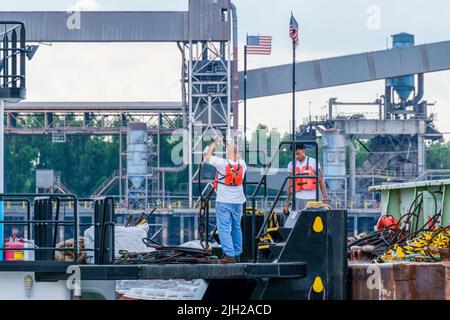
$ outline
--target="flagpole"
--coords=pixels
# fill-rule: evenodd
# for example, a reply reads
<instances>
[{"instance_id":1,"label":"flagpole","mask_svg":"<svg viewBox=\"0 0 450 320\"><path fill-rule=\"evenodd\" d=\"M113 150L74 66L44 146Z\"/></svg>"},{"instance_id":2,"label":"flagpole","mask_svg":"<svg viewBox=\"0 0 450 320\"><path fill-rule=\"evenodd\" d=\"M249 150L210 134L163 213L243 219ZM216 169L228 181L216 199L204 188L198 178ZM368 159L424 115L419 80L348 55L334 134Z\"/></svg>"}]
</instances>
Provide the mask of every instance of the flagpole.
<instances>
[{"instance_id":1,"label":"flagpole","mask_svg":"<svg viewBox=\"0 0 450 320\"><path fill-rule=\"evenodd\" d=\"M247 161L248 161L247 134L247 45L245 45L244 48L244 160L247 165L248 165ZM244 192L246 195L247 191L247 175L244 175L244 179L243 184ZM246 204L244 204L244 214L246 209Z\"/></svg>"},{"instance_id":2,"label":"flagpole","mask_svg":"<svg viewBox=\"0 0 450 320\"><path fill-rule=\"evenodd\" d=\"M247 53L248 33L246 39L246 44L244 47L244 160L247 165L248 158L247 137ZM251 245L251 257L253 262L256 262L255 247L255 242L254 240L256 231L255 228L256 223L255 219L255 213L252 211L251 230L252 230L251 234L252 238ZM247 189L247 173L244 177L244 191L246 195ZM244 214L246 213L246 204L245 202L243 210Z\"/></svg>"},{"instance_id":3,"label":"flagpole","mask_svg":"<svg viewBox=\"0 0 450 320\"><path fill-rule=\"evenodd\" d=\"M247 45L245 45L244 48L244 159L247 164L248 153L247 142ZM246 183L246 175L244 178L244 183Z\"/></svg>"},{"instance_id":4,"label":"flagpole","mask_svg":"<svg viewBox=\"0 0 450 320\"><path fill-rule=\"evenodd\" d=\"M295 62L296 58L296 44L294 40L292 41L293 49L293 60L292 65L293 63L292 92L292 142L293 140L292 149L293 154L292 167L293 176L292 185L292 191L293 197L292 206L292 210L296 212L296 193L295 189L296 171L296 135L295 137L296 129L295 119L296 113L296 101L295 96L296 80L296 66Z\"/></svg>"}]
</instances>

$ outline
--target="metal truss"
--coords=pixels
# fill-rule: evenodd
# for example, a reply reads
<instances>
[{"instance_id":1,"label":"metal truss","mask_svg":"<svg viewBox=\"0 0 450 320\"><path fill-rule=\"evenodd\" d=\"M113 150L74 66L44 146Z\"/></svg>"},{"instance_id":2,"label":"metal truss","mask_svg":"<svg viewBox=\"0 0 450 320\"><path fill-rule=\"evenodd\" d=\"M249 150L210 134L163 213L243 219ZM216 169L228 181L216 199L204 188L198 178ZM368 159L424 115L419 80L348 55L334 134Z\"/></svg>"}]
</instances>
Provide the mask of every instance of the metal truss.
<instances>
[{"instance_id":1,"label":"metal truss","mask_svg":"<svg viewBox=\"0 0 450 320\"><path fill-rule=\"evenodd\" d=\"M198 180L199 170L205 141L210 140L211 136L220 134L229 137L231 133L232 116L231 109L231 41L218 42L208 41L206 42L194 42L184 43L183 52L185 59L183 66L186 101L188 101L188 149L189 189L190 207L194 207L194 186Z\"/></svg>"},{"instance_id":2,"label":"metal truss","mask_svg":"<svg viewBox=\"0 0 450 320\"><path fill-rule=\"evenodd\" d=\"M7 112L7 118L5 130L5 134L30 135L61 133L68 135L77 135L81 134L90 135L118 135L122 128L122 132L126 131L126 124L131 121L139 121L147 123L150 132L155 134L159 133L164 134L169 134L180 127L182 122L182 114L178 113L132 113L127 112L117 113L86 113L42 112Z\"/></svg>"},{"instance_id":3,"label":"metal truss","mask_svg":"<svg viewBox=\"0 0 450 320\"><path fill-rule=\"evenodd\" d=\"M161 194L161 172L153 171L154 167L160 167L161 136L171 134L183 126L185 114L175 110L142 111L120 112L100 110L96 112L65 112L61 111L55 112L37 112L33 110L23 110L19 112L7 111L7 123L5 133L11 135L33 135L50 134L54 143L65 143L67 135L91 135L108 136L115 135L119 136L120 146L120 168L96 190L94 196L106 195L113 185L119 185L119 206L128 211L148 211L153 204L147 200ZM122 165L126 160L126 152L124 148L126 144L123 140L127 133L127 123L137 121L146 123L148 130L148 163L152 171L143 178L145 187L141 189L136 189L129 180L134 177L127 175Z\"/></svg>"}]
</instances>

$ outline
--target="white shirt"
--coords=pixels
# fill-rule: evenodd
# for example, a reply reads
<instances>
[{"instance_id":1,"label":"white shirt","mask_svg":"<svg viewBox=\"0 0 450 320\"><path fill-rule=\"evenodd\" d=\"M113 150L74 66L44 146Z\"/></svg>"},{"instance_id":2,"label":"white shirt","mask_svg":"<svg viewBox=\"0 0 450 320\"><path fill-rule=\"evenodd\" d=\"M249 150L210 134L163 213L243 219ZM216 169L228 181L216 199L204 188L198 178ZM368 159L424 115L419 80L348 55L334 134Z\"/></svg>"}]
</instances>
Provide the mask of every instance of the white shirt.
<instances>
[{"instance_id":1,"label":"white shirt","mask_svg":"<svg viewBox=\"0 0 450 320\"><path fill-rule=\"evenodd\" d=\"M227 186L221 183L218 183L217 192L216 202L238 204L242 204L246 202L246 198L243 189L243 185L237 186ZM243 178L245 174L247 169L246 162L240 159L236 162L228 160L214 156L213 155L207 163L213 166L218 170L219 174L219 178L225 176L226 167L228 164L235 165L240 165L243 170Z\"/></svg>"},{"instance_id":2,"label":"white shirt","mask_svg":"<svg viewBox=\"0 0 450 320\"><path fill-rule=\"evenodd\" d=\"M316 190L302 190L298 192L296 192L296 199L311 200L315 200L316 198ZM317 173L316 166L316 160L313 158L304 156L306 157L305 158L303 162L296 160L296 167L302 167L307 165L308 159L309 158L309 164L313 169L315 174ZM288 166L288 172L291 173L292 171L292 161L291 161ZM319 171L320 169L320 163L319 165Z\"/></svg>"}]
</instances>

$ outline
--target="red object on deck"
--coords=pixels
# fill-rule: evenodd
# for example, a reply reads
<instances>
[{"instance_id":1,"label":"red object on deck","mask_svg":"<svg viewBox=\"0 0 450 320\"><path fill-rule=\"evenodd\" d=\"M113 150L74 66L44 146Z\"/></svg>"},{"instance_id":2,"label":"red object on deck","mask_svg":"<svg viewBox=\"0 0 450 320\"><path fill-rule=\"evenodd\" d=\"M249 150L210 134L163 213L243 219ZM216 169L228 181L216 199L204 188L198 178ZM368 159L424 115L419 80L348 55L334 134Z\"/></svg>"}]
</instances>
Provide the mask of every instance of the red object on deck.
<instances>
[{"instance_id":1,"label":"red object on deck","mask_svg":"<svg viewBox=\"0 0 450 320\"><path fill-rule=\"evenodd\" d=\"M398 220L396 219L392 216L382 216L378 221L376 227L378 231L380 231L386 229L392 229L390 230L398 229Z\"/></svg>"},{"instance_id":2,"label":"red object on deck","mask_svg":"<svg viewBox=\"0 0 450 320\"><path fill-rule=\"evenodd\" d=\"M23 261L25 258L25 254L23 250L5 250L4 257L5 255L5 261ZM5 244L5 248L18 249L23 249L25 245L24 243L20 242L6 242Z\"/></svg>"}]
</instances>

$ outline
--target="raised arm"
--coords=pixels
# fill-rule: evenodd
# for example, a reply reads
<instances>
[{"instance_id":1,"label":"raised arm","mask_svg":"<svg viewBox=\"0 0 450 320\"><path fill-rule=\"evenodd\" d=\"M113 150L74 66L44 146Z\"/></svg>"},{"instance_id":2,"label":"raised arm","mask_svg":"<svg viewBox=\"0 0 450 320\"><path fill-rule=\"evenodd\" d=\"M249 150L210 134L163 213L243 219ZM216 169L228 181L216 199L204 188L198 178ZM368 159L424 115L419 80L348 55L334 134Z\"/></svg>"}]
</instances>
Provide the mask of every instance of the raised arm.
<instances>
[{"instance_id":1,"label":"raised arm","mask_svg":"<svg viewBox=\"0 0 450 320\"><path fill-rule=\"evenodd\" d=\"M219 143L223 142L223 138L219 136L215 136L217 137L214 137L214 142L209 146L204 155L204 157L205 161L209 162L216 148Z\"/></svg>"},{"instance_id":2,"label":"raised arm","mask_svg":"<svg viewBox=\"0 0 450 320\"><path fill-rule=\"evenodd\" d=\"M205 161L209 162L217 146L217 142L215 140L208 148L204 156L205 160Z\"/></svg>"}]
</instances>

